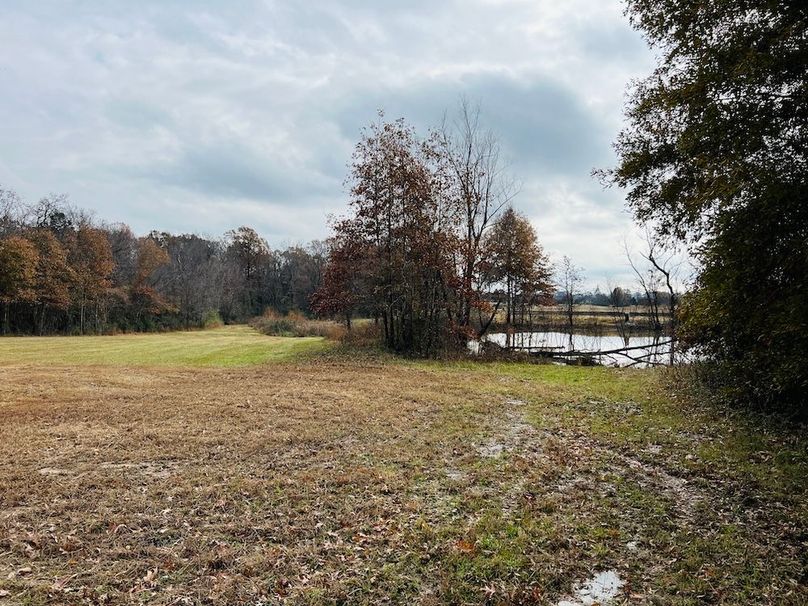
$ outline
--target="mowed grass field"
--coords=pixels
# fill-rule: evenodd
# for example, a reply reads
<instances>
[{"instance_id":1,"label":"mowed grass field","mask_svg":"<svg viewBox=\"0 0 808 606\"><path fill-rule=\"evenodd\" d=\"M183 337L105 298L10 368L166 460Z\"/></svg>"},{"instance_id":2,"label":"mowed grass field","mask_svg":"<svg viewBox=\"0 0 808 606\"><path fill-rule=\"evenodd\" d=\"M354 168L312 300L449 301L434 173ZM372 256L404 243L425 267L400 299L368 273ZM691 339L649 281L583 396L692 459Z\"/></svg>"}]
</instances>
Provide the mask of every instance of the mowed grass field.
<instances>
[{"instance_id":1,"label":"mowed grass field","mask_svg":"<svg viewBox=\"0 0 808 606\"><path fill-rule=\"evenodd\" d=\"M806 572L808 448L802 432L738 414L711 410L666 389L675 376L653 371L546 366L512 363L414 362L332 346L317 340L270 338L239 327L205 332L109 337L0 339L0 604L542 604L607 602L624 604L804 604L808 599ZM587 583L602 572L617 580L606 596L592 598Z\"/></svg>"},{"instance_id":2,"label":"mowed grass field","mask_svg":"<svg viewBox=\"0 0 808 606\"><path fill-rule=\"evenodd\" d=\"M326 345L323 338L311 337L293 339L263 336L248 326L226 326L218 329L169 333L128 334L115 336L55 337L19 337L5 338L0 341L0 364L70 365L81 364L132 366L240 366L296 359L305 353L322 350Z\"/></svg>"}]
</instances>

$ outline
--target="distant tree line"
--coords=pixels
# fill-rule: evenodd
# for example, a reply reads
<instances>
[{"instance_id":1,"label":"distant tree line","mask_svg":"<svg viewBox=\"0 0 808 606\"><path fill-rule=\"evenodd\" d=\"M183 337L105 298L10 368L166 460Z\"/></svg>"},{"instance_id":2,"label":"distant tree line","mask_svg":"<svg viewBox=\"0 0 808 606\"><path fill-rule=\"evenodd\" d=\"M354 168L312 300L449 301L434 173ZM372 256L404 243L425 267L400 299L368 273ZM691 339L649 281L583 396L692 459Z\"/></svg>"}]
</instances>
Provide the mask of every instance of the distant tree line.
<instances>
[{"instance_id":1,"label":"distant tree line","mask_svg":"<svg viewBox=\"0 0 808 606\"><path fill-rule=\"evenodd\" d=\"M193 234L178 235L154 231L139 238L126 225L98 223L87 213L70 205L65 196L48 196L33 204L25 204L13 191L0 189L0 330L5 334L77 334L156 330L199 327L207 323L243 321L271 308L283 313L293 310L311 313L309 299L320 285L327 257L325 245L319 242L273 251L254 229L244 226L227 233L222 239L212 240Z\"/></svg>"},{"instance_id":2,"label":"distant tree line","mask_svg":"<svg viewBox=\"0 0 808 606\"><path fill-rule=\"evenodd\" d=\"M551 300L553 289L550 264L529 221L510 206L517 188L507 176L494 135L479 126L479 112L463 102L455 121L422 137L402 120L386 121L383 115L365 131L354 153L350 177L349 214L333 224L332 248L322 285L313 298L314 309L321 314L342 317L347 321L360 310L378 323L386 345L393 350L430 357L455 346L464 348L468 339L483 335L501 312L508 324L520 322L534 305Z\"/></svg>"},{"instance_id":3,"label":"distant tree line","mask_svg":"<svg viewBox=\"0 0 808 606\"><path fill-rule=\"evenodd\" d=\"M644 292L618 286L606 291L602 291L599 285L593 290L586 290L574 293L574 305L590 305L598 307L648 307L654 304L668 306L670 299L669 292L655 291L649 295ZM567 294L562 290L556 290L553 296L554 302L558 304L564 304Z\"/></svg>"}]
</instances>

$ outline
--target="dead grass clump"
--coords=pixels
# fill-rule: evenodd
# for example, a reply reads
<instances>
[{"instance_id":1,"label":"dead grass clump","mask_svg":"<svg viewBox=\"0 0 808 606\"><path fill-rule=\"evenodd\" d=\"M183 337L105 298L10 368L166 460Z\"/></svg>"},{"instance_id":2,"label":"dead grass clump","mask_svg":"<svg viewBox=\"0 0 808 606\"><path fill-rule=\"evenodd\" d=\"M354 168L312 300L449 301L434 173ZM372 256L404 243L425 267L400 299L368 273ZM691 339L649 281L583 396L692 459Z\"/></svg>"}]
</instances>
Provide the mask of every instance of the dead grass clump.
<instances>
[{"instance_id":1,"label":"dead grass clump","mask_svg":"<svg viewBox=\"0 0 808 606\"><path fill-rule=\"evenodd\" d=\"M342 325L332 321L311 319L298 312L290 312L285 315L281 315L273 310L268 310L261 316L253 319L250 324L253 328L266 335L288 337L301 337L318 336L333 340L341 340L347 331Z\"/></svg>"},{"instance_id":2,"label":"dead grass clump","mask_svg":"<svg viewBox=\"0 0 808 606\"><path fill-rule=\"evenodd\" d=\"M381 326L369 319L353 321L350 330L345 332L342 341L348 344L358 346L377 346L381 341Z\"/></svg>"}]
</instances>

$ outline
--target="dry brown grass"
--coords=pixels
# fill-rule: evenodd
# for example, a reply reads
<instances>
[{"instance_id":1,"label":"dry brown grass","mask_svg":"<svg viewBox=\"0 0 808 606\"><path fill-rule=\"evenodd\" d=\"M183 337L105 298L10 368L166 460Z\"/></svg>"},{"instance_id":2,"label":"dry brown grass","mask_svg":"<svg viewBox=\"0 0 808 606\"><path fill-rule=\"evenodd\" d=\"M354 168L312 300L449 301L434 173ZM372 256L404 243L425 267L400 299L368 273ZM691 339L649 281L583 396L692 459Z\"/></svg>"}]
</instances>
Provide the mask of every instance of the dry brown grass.
<instances>
[{"instance_id":1,"label":"dry brown grass","mask_svg":"<svg viewBox=\"0 0 808 606\"><path fill-rule=\"evenodd\" d=\"M284 315L269 309L262 315L250 321L250 325L264 335L290 337L324 337L333 341L342 340L346 335L347 331L344 325L330 320L321 320L308 318L303 314L296 312L290 312Z\"/></svg>"},{"instance_id":2,"label":"dry brown grass","mask_svg":"<svg viewBox=\"0 0 808 606\"><path fill-rule=\"evenodd\" d=\"M439 416L451 413L459 385L435 397L428 388L418 387L407 373L333 366L326 370L309 366L256 368L249 371L145 370L3 368L0 401L0 480L3 487L0 521L1 575L22 571L0 587L36 602L70 601L78 596L63 591L78 588L96 601L138 598L154 591L156 603L169 603L179 595L198 603L213 598L221 603L303 593L346 594L362 570L362 545L391 539L373 527L404 524L424 506L406 487L413 445L420 454Z\"/></svg>"},{"instance_id":3,"label":"dry brown grass","mask_svg":"<svg viewBox=\"0 0 808 606\"><path fill-rule=\"evenodd\" d=\"M232 369L0 365L0 591L0 603L25 604L488 603L553 603L596 570L615 568L626 581L620 599L637 603L700 603L705 596L715 602L800 603L807 593L800 583L801 533L805 531L804 481L791 479L788 490L754 478L774 464L763 459L755 469L739 469L734 458L701 459L700 446L727 442L749 430L661 404L650 373L520 365L404 364L343 358ZM757 455L805 447L761 434L753 445Z\"/></svg>"}]
</instances>

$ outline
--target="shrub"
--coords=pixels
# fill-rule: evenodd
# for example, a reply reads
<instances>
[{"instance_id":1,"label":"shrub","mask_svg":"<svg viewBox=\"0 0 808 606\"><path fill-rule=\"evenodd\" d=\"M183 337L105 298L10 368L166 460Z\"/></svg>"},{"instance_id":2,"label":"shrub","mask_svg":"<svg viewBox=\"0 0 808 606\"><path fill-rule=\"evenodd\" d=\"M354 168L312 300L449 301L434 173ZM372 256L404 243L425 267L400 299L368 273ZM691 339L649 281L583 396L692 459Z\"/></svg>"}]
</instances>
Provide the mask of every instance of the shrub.
<instances>
[{"instance_id":1,"label":"shrub","mask_svg":"<svg viewBox=\"0 0 808 606\"><path fill-rule=\"evenodd\" d=\"M360 319L352 322L350 331L345 331L342 341L349 344L359 346L376 346L382 341L382 334L381 327L376 323L368 319Z\"/></svg>"},{"instance_id":2,"label":"shrub","mask_svg":"<svg viewBox=\"0 0 808 606\"><path fill-rule=\"evenodd\" d=\"M332 321L310 319L297 312L291 312L283 316L272 310L268 310L261 316L253 319L249 324L254 328L265 335L291 337L319 336L334 340L342 340L345 336L347 331L342 325Z\"/></svg>"},{"instance_id":3,"label":"shrub","mask_svg":"<svg viewBox=\"0 0 808 606\"><path fill-rule=\"evenodd\" d=\"M225 325L218 311L214 310L209 310L205 315L203 319L203 328L217 328Z\"/></svg>"}]
</instances>

